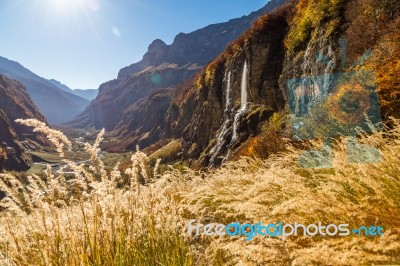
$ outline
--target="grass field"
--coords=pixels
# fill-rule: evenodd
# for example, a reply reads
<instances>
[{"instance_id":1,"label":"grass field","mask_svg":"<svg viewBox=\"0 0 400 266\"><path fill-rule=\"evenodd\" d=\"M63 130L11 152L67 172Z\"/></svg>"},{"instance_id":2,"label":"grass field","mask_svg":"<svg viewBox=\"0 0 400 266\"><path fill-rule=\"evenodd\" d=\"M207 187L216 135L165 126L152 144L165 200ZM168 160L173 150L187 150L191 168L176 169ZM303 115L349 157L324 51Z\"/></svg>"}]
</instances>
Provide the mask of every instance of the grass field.
<instances>
[{"instance_id":1,"label":"grass field","mask_svg":"<svg viewBox=\"0 0 400 266\"><path fill-rule=\"evenodd\" d=\"M130 169L120 173L116 167L110 172L105 170L104 164L96 153L101 137L86 149L91 162L82 167L69 162L70 166L76 173L75 177L67 182L62 177L47 173L44 179L33 176L28 177L28 186L12 174L1 174L1 189L8 195L1 203L0 228L0 265L234 265L395 265L400 263L400 195L400 168L398 155L400 151L400 121L393 120L393 125L384 131L364 136L360 142L378 147L382 154L382 161L374 164L350 164L347 160L345 141L337 141L334 146L333 169L302 169L298 167L298 159L302 150L288 146L287 152L263 160L244 158L238 161L228 163L219 169L199 173L189 169L182 171L170 168L160 175L157 169L151 169L148 156L139 151L132 156ZM326 237L292 236L283 241L279 238L255 236L250 242L239 236L187 236L187 224L192 219L201 224L214 223L273 223L277 222L311 224L321 222L325 224L335 224L348 223L351 227L379 225L385 229L382 237L353 236L341 237Z\"/></svg>"}]
</instances>

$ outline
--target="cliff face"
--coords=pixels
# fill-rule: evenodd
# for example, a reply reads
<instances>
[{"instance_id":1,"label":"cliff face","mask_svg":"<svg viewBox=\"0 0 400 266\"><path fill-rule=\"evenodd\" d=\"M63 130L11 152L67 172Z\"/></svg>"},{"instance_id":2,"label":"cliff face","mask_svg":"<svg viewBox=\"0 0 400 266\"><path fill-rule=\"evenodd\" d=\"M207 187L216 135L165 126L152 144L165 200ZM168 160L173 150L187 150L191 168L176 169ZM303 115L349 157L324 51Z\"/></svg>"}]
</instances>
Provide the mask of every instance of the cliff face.
<instances>
[{"instance_id":1,"label":"cliff face","mask_svg":"<svg viewBox=\"0 0 400 266\"><path fill-rule=\"evenodd\" d=\"M259 130L258 126L274 113L284 108L284 99L278 84L278 80L282 70L285 53L283 42L287 30L286 11L281 10L264 17L238 43L234 44L211 65L198 78L194 89L198 91L193 94L192 99L194 106L182 106L182 112L184 113L193 108L194 112L190 122L184 131L183 137L184 143L184 158L199 158L203 166L220 164L223 158L251 135L256 135ZM241 47L235 51L236 44Z\"/></svg>"},{"instance_id":2,"label":"cliff face","mask_svg":"<svg viewBox=\"0 0 400 266\"><path fill-rule=\"evenodd\" d=\"M400 54L398 48L400 41L400 4L390 1L378 1L374 0L364 1L355 0L349 1L309 1L301 0L297 5L287 37L285 38L286 54L283 71L280 77L279 83L287 104L286 110L290 117L292 136L297 139L327 138L337 136L358 136L357 130L361 129L366 132L371 132L371 123L379 130L379 124L390 116L399 117L398 109L400 97L399 76L392 74L400 68Z\"/></svg>"},{"instance_id":3,"label":"cliff face","mask_svg":"<svg viewBox=\"0 0 400 266\"><path fill-rule=\"evenodd\" d=\"M253 21L263 14L284 3L287 0L272 0L263 8L246 16L223 23L212 25L188 34L182 33L178 34L171 45L166 45L162 40L155 40L149 47L147 52L141 61L125 68L120 71L117 79L101 85L99 89L99 95L81 115L67 124L73 127L83 128L93 126L97 128L104 127L108 130L131 130L122 126L129 123L130 116L125 116L126 110L133 108L137 101L150 95L153 91L174 86L192 76L222 52L228 43L234 40L250 27Z\"/></svg>"},{"instance_id":4,"label":"cliff face","mask_svg":"<svg viewBox=\"0 0 400 266\"><path fill-rule=\"evenodd\" d=\"M172 86L186 79L198 71L198 67L188 67L186 66L180 67L175 64L164 64L157 67L150 67L143 71L133 74L128 79L111 81L105 84L101 85L99 95L91 104L83 114L78 117L75 121L69 124L80 124L82 118L89 117L90 124L86 126L94 126L97 128L106 128L106 130L111 130L116 129L118 125L124 126L129 122L131 117L126 115L137 103L137 102L150 94L155 90Z\"/></svg>"},{"instance_id":5,"label":"cliff face","mask_svg":"<svg viewBox=\"0 0 400 266\"><path fill-rule=\"evenodd\" d=\"M28 128L15 123L15 120L19 118L26 119L32 118L42 121L46 121L44 117L39 111L30 98L22 84L16 81L8 79L7 77L0 75L0 149L1 157L0 170L27 170L32 162L23 145L23 142L40 142L41 140Z\"/></svg>"}]
</instances>

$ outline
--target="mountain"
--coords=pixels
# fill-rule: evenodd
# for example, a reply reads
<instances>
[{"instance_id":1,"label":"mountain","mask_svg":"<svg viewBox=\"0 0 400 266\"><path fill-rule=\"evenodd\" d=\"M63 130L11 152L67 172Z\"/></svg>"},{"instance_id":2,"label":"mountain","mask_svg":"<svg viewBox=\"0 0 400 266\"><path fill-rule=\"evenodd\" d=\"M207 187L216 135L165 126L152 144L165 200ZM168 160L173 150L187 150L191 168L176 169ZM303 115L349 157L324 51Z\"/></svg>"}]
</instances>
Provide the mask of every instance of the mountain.
<instances>
[{"instance_id":1,"label":"mountain","mask_svg":"<svg viewBox=\"0 0 400 266\"><path fill-rule=\"evenodd\" d=\"M96 98L98 94L98 89L75 89L71 92L74 94L90 101Z\"/></svg>"},{"instance_id":2,"label":"mountain","mask_svg":"<svg viewBox=\"0 0 400 266\"><path fill-rule=\"evenodd\" d=\"M35 119L46 122L46 120L32 101L25 88L22 84L5 76L0 75L0 160L0 171L4 169L9 170L27 170L32 162L30 155L27 152L25 148L36 143L44 143L30 128L18 124L14 121L19 118L26 119Z\"/></svg>"},{"instance_id":3,"label":"mountain","mask_svg":"<svg viewBox=\"0 0 400 266\"><path fill-rule=\"evenodd\" d=\"M106 127L112 140L104 145L104 149L113 151L134 150L137 144L143 149L163 146L169 140L178 140L182 143L181 158L195 166L216 166L228 159L259 154L267 156L282 150L284 146L284 139L305 139L340 135L354 136L359 128L368 132L370 123L374 124L391 116L399 117L400 99L399 75L400 55L398 48L400 27L399 6L392 1L373 0L366 2L360 0L342 1L303 0L292 1L257 19L252 27L230 44L210 63L177 85L172 84L183 78L179 63L188 63L178 55L175 64L162 63L156 66L146 66L154 62L159 63L169 57L169 47L158 40L153 43L142 61L122 70L118 78L102 85L99 96L72 125ZM367 10L376 10L379 21L369 16ZM162 86L151 86L152 82L158 84L165 82ZM186 51L185 44L190 46L191 42L186 42L181 51ZM299 123L293 117L302 119ZM305 119L302 114L308 115Z\"/></svg>"},{"instance_id":4,"label":"mountain","mask_svg":"<svg viewBox=\"0 0 400 266\"><path fill-rule=\"evenodd\" d=\"M8 77L20 81L27 89L27 91L34 103L38 106L40 111L45 115L51 124L59 124L70 120L83 111L88 106L89 101L73 94L60 88L52 82L41 77L35 74L18 63L2 57L0 57L0 73Z\"/></svg>"},{"instance_id":5,"label":"mountain","mask_svg":"<svg viewBox=\"0 0 400 266\"><path fill-rule=\"evenodd\" d=\"M201 167L219 165L225 160L241 155L252 156L257 153L266 156L278 152L284 146L282 138L293 138L293 131L311 137L320 132L323 138L327 134L353 136L359 127L368 132L370 122L376 123L390 116L399 117L400 97L399 77L400 57L397 47L399 40L399 10L385 2L373 1L366 3L358 0L329 2L315 0L309 1L291 2L259 18L249 30L232 43L213 61L194 76L175 86L154 91L147 97L141 99L124 110L122 121L109 133L113 140L103 146L109 150L133 150L137 144L142 148L151 146L158 147L167 140L177 139L182 142L181 158ZM366 109L356 117L349 110L344 114L330 109L361 107L364 103L357 103L351 98L334 98L354 94L366 103ZM306 132L298 131L299 126L290 128L291 117L300 115L305 109L309 116L304 121L307 125ZM376 27L375 20L368 16L365 10L378 10L381 19ZM347 87L346 82L365 88L365 96L358 95L361 91L353 92L354 86ZM320 109L312 109L314 103L327 98ZM344 115L347 120L342 121L338 114ZM370 37L364 40L360 33ZM351 119L358 119L354 126ZM368 30L361 31L366 25ZM336 85L340 93L335 92Z\"/></svg>"},{"instance_id":6,"label":"mountain","mask_svg":"<svg viewBox=\"0 0 400 266\"><path fill-rule=\"evenodd\" d=\"M47 81L49 82L58 88L66 92L73 93L73 90L66 85L57 80L53 79L48 79Z\"/></svg>"},{"instance_id":7,"label":"mountain","mask_svg":"<svg viewBox=\"0 0 400 266\"><path fill-rule=\"evenodd\" d=\"M67 124L70 126L80 128L90 127L103 128L107 130L113 130L120 124L126 124L130 121L125 120L125 113L140 100L150 95L153 91L174 86L192 76L222 52L228 43L234 40L247 30L257 18L285 2L287 0L272 0L263 8L246 16L223 23L211 25L188 34L182 33L178 34L171 45L167 45L161 40L156 40L152 42L142 60L120 70L117 79L102 84L99 89L99 95L82 114Z\"/></svg>"},{"instance_id":8,"label":"mountain","mask_svg":"<svg viewBox=\"0 0 400 266\"><path fill-rule=\"evenodd\" d=\"M259 18L247 32L229 45L218 57L196 75L171 88L153 92L150 96L134 104L123 113L123 121L112 132L115 141L105 144L104 149L115 150L134 149L136 145L144 148L156 143L160 140L171 139L183 139L183 159L200 159L201 166L221 164L220 157L226 155L228 151L234 149L250 136L258 133L259 125L267 120L275 113L284 109L285 99L278 82L285 58L284 40L288 29L288 18L291 5L286 6L278 9ZM246 73L246 84L248 106L245 110L241 107L244 73Z\"/></svg>"},{"instance_id":9,"label":"mountain","mask_svg":"<svg viewBox=\"0 0 400 266\"><path fill-rule=\"evenodd\" d=\"M49 79L51 80L47 80L57 87L62 90L70 93L85 99L90 101L96 98L98 93L98 90L96 89L72 89L58 81L54 79Z\"/></svg>"}]
</instances>

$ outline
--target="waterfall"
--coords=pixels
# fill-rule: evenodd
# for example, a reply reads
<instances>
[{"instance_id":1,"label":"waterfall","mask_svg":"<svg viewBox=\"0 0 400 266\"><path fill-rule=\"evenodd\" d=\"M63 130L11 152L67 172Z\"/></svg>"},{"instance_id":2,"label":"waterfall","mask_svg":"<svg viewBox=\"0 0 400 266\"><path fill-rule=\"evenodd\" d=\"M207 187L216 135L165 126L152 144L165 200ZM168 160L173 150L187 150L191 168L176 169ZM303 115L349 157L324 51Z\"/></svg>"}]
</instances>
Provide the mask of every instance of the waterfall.
<instances>
[{"instance_id":1,"label":"waterfall","mask_svg":"<svg viewBox=\"0 0 400 266\"><path fill-rule=\"evenodd\" d=\"M230 126L231 122L231 86L232 88L231 81L231 71L229 71L225 74L226 86L226 99L224 115L224 122L221 128L217 137L217 142L213 148L211 149L210 154L212 154L212 156L210 160L211 165L213 165L219 156L220 156L224 149L227 144L226 141Z\"/></svg>"},{"instance_id":2,"label":"waterfall","mask_svg":"<svg viewBox=\"0 0 400 266\"><path fill-rule=\"evenodd\" d=\"M233 128L233 136L232 141L236 141L237 139L237 128L239 124L241 116L247 111L248 103L248 94L247 90L248 82L248 70L247 61L245 61L243 69L241 84L241 106L239 110L236 114L234 119Z\"/></svg>"},{"instance_id":3,"label":"waterfall","mask_svg":"<svg viewBox=\"0 0 400 266\"><path fill-rule=\"evenodd\" d=\"M231 102L231 71L229 71L227 75L227 79L226 96L226 102L225 113L230 108Z\"/></svg>"},{"instance_id":4,"label":"waterfall","mask_svg":"<svg viewBox=\"0 0 400 266\"><path fill-rule=\"evenodd\" d=\"M245 61L243 69L241 85L241 109L246 110L247 108L247 82L248 84L247 78L248 72L247 61Z\"/></svg>"},{"instance_id":5,"label":"waterfall","mask_svg":"<svg viewBox=\"0 0 400 266\"><path fill-rule=\"evenodd\" d=\"M240 91L240 107L236 114L233 117L232 94L232 74L230 70L225 73L225 79L226 99L224 115L224 122L219 131L216 142L210 151L211 158L208 165L213 166L221 164L228 155L224 154L227 150L229 151L229 146L237 141L237 129L242 117L246 112L248 108L248 94L247 90L248 84L248 66L245 60L243 68Z\"/></svg>"}]
</instances>

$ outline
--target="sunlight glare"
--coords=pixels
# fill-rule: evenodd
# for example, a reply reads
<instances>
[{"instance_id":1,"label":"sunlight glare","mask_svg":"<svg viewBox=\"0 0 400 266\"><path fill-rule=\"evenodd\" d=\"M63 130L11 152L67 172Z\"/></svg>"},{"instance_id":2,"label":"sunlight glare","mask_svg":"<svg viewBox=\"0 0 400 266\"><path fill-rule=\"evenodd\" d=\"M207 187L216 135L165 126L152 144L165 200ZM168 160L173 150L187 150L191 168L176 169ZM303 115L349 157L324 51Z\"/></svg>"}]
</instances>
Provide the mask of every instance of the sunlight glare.
<instances>
[{"instance_id":1,"label":"sunlight glare","mask_svg":"<svg viewBox=\"0 0 400 266\"><path fill-rule=\"evenodd\" d=\"M84 9L88 9L92 11L97 11L100 7L100 1L98 0L47 0L52 10L56 12L60 12L64 13L65 12L69 12L73 10L77 10L79 8Z\"/></svg>"},{"instance_id":2,"label":"sunlight glare","mask_svg":"<svg viewBox=\"0 0 400 266\"><path fill-rule=\"evenodd\" d=\"M76 8L80 5L82 1L80 0L48 0L52 8L59 10L64 10L72 8Z\"/></svg>"}]
</instances>

